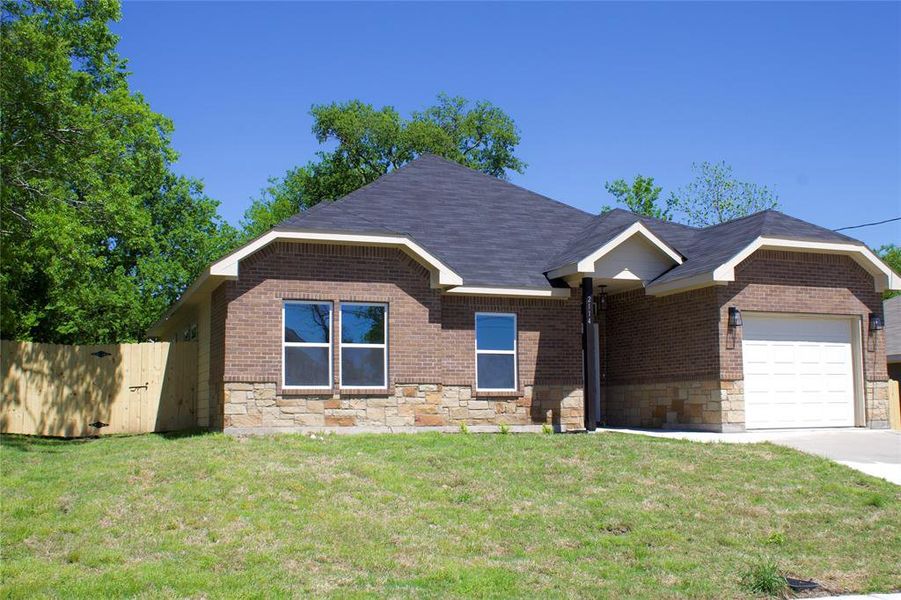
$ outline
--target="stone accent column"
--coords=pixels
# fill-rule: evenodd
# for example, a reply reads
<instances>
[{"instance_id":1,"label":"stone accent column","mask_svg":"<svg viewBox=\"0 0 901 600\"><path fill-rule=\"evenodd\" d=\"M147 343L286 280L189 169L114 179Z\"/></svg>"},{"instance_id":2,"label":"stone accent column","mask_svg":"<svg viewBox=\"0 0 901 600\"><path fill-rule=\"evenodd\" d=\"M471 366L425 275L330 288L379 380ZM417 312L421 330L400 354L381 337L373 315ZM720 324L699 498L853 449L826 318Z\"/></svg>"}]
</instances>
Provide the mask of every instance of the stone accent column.
<instances>
[{"instance_id":1,"label":"stone accent column","mask_svg":"<svg viewBox=\"0 0 901 600\"><path fill-rule=\"evenodd\" d=\"M865 419L867 427L877 429L885 429L890 427L889 418L889 400L888 381L865 381L865 394L866 398L865 407Z\"/></svg>"}]
</instances>

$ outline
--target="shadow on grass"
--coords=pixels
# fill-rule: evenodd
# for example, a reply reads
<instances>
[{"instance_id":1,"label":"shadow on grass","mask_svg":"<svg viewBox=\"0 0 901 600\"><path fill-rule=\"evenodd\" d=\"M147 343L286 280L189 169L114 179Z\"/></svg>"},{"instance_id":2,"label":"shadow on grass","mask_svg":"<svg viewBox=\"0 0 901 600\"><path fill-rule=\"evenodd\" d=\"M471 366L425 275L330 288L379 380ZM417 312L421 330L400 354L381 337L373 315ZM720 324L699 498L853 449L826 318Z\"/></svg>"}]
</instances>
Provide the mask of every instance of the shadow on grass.
<instances>
[{"instance_id":1,"label":"shadow on grass","mask_svg":"<svg viewBox=\"0 0 901 600\"><path fill-rule=\"evenodd\" d=\"M155 437L166 440L175 440L205 436L214 433L204 429L191 429L177 431L140 434L130 434L68 438L23 435L19 434L0 434L0 445L7 449L22 452L31 452L54 453L65 451L77 446L105 439L117 439Z\"/></svg>"},{"instance_id":2,"label":"shadow on grass","mask_svg":"<svg viewBox=\"0 0 901 600\"><path fill-rule=\"evenodd\" d=\"M176 440L186 438L202 437L211 435L218 432L211 431L207 429L197 428L193 428L191 429L187 429L168 432L160 432L142 435L152 435L167 440Z\"/></svg>"},{"instance_id":3,"label":"shadow on grass","mask_svg":"<svg viewBox=\"0 0 901 600\"><path fill-rule=\"evenodd\" d=\"M58 453L74 446L91 442L96 438L66 438L20 435L21 434L2 434L0 437L0 445L6 449L22 452Z\"/></svg>"}]
</instances>

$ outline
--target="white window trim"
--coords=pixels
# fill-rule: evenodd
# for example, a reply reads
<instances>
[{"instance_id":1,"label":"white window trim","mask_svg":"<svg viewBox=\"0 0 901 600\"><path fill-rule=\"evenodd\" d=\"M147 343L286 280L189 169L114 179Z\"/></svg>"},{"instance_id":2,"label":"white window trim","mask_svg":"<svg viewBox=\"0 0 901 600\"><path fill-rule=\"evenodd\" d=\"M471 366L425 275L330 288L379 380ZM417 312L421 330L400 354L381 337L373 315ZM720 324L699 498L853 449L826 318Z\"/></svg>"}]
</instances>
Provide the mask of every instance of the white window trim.
<instances>
[{"instance_id":1,"label":"white window trim","mask_svg":"<svg viewBox=\"0 0 901 600\"><path fill-rule=\"evenodd\" d=\"M340 388L345 390L376 389L387 389L388 385L388 360L389 320L389 304L380 302L341 302L338 310L339 326L339 331L343 333L343 315L342 308L345 306L381 306L385 308L384 319L384 341L382 344L360 343L344 343L341 335L338 340L339 358L339 370ZM379 348L383 349L383 370L384 378L381 386L346 386L343 382L343 353L342 351L344 347L351 348Z\"/></svg>"},{"instance_id":2,"label":"white window trim","mask_svg":"<svg viewBox=\"0 0 901 600\"><path fill-rule=\"evenodd\" d=\"M516 313L484 312L476 312L474 318L474 340L476 360L475 365L476 392L518 392L518 321ZM478 347L478 333L477 324L479 316L489 316L512 317L514 330L513 343L513 350L480 350ZM513 368L514 384L512 388L483 388L479 386L478 373L478 358L481 354L504 355L513 355Z\"/></svg>"},{"instance_id":3,"label":"white window trim","mask_svg":"<svg viewBox=\"0 0 901 600\"><path fill-rule=\"evenodd\" d=\"M282 307L282 327L281 331L282 341L281 361L282 365L282 389L291 390L332 390L333 372L333 332L334 306L331 301L299 300L284 300ZM325 305L329 306L329 341L324 343L320 342L288 342L284 340L286 320L286 307L290 304ZM286 370L286 351L287 347L328 347L328 384L322 386L318 385L308 386L288 385L285 378Z\"/></svg>"}]
</instances>

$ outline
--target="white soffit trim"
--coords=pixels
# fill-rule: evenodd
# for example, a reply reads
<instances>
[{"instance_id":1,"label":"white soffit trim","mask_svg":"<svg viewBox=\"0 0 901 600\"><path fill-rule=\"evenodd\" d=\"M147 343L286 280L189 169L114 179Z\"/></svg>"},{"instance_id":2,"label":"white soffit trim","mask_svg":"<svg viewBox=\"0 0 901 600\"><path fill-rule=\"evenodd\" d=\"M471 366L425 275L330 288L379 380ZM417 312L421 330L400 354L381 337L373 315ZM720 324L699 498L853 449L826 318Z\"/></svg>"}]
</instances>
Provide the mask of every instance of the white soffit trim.
<instances>
[{"instance_id":1,"label":"white soffit trim","mask_svg":"<svg viewBox=\"0 0 901 600\"><path fill-rule=\"evenodd\" d=\"M642 235L653 245L677 264L682 264L683 260L681 256L655 235L639 221L634 223L608 242L587 256L576 262L561 266L546 273L549 279L554 279L577 273L593 273L595 269L595 263L600 259L634 235Z\"/></svg>"},{"instance_id":2,"label":"white soffit trim","mask_svg":"<svg viewBox=\"0 0 901 600\"><path fill-rule=\"evenodd\" d=\"M651 283L646 290L648 295L661 296L713 285L724 285L735 280L735 267L758 250L778 250L827 254L839 254L848 256L874 276L875 287L876 291L901 289L901 278L865 246L847 243L804 241L760 236L730 259L712 271L659 284Z\"/></svg>"},{"instance_id":3,"label":"white soffit trim","mask_svg":"<svg viewBox=\"0 0 901 600\"><path fill-rule=\"evenodd\" d=\"M461 295L490 296L515 297L558 298L562 299L570 297L571 292L570 288L511 288L476 286L456 286L445 291L446 294Z\"/></svg>"},{"instance_id":4,"label":"white soffit trim","mask_svg":"<svg viewBox=\"0 0 901 600\"><path fill-rule=\"evenodd\" d=\"M400 248L431 270L433 287L459 285L463 283L462 278L418 244L407 237L399 235L356 234L314 231L270 231L210 266L210 274L228 277L237 277L239 261L271 243L278 241L306 241L320 243L334 243L354 245L383 246Z\"/></svg>"},{"instance_id":5,"label":"white soffit trim","mask_svg":"<svg viewBox=\"0 0 901 600\"><path fill-rule=\"evenodd\" d=\"M663 296L692 290L715 285L726 285L727 282L714 280L712 271L691 276L659 284L650 283L646 287L646 295L657 296Z\"/></svg>"}]
</instances>

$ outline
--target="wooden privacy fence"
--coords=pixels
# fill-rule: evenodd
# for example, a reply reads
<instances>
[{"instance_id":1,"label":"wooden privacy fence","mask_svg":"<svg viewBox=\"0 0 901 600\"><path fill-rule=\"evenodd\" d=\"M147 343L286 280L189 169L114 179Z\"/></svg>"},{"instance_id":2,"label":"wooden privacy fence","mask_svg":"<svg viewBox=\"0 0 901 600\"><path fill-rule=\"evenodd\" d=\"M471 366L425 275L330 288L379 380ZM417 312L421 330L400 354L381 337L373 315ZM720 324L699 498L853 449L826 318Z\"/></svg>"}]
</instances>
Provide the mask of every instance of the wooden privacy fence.
<instances>
[{"instance_id":1,"label":"wooden privacy fence","mask_svg":"<svg viewBox=\"0 0 901 600\"><path fill-rule=\"evenodd\" d=\"M184 429L196 426L197 370L197 342L192 342L73 346L2 340L0 344L0 372L2 376L2 397L0 401L0 428L1 432L70 437L115 433L140 433ZM89 425L98 421L109 425L98 429Z\"/></svg>"},{"instance_id":2,"label":"wooden privacy fence","mask_svg":"<svg viewBox=\"0 0 901 600\"><path fill-rule=\"evenodd\" d=\"M901 430L901 394L899 394L899 381L890 380L889 381L889 419L891 428L897 430Z\"/></svg>"}]
</instances>

